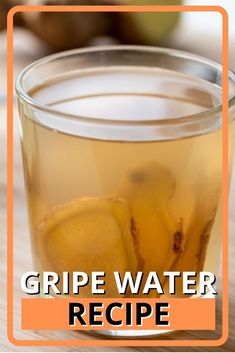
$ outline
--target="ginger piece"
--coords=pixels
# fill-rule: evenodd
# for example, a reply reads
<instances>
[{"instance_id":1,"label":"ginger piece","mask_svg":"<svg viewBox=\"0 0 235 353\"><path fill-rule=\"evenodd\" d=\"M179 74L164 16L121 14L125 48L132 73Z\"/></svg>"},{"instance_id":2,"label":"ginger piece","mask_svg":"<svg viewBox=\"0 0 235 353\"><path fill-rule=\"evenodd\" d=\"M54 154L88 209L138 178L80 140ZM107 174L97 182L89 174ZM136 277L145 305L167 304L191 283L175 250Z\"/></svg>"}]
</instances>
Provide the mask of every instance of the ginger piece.
<instances>
[{"instance_id":1,"label":"ginger piece","mask_svg":"<svg viewBox=\"0 0 235 353\"><path fill-rule=\"evenodd\" d=\"M184 248L172 266L170 271L194 271L198 273L204 270L204 264L211 231L214 221L216 213L218 201L219 193L218 185L216 177L214 177L197 184L194 187L194 207L189 224L185 232L185 237L186 239ZM182 278L177 278L176 285L176 296L185 296L182 292L183 288ZM206 189L206 194L201 191Z\"/></svg>"},{"instance_id":2,"label":"ginger piece","mask_svg":"<svg viewBox=\"0 0 235 353\"><path fill-rule=\"evenodd\" d=\"M146 276L149 271L157 271L167 297L168 285L168 280L162 276L163 271L192 271L199 272L203 270L211 229L214 221L218 199L218 188L219 182L215 176L210 178L204 177L203 181L194 186L193 192L185 195L187 207L179 208L180 217L178 219L174 214L172 206L177 207L177 203L173 199L178 197L176 191L174 178L170 171L165 167L155 162L147 162L134 168L123 178L116 196L124 199L128 201L138 230L137 235L139 250L144 262L144 271ZM182 296L182 278L177 278L176 283L176 296ZM206 190L206 194L201 191Z\"/></svg>"},{"instance_id":3,"label":"ginger piece","mask_svg":"<svg viewBox=\"0 0 235 353\"><path fill-rule=\"evenodd\" d=\"M135 239L136 235L132 217L127 203L123 200L112 198L101 199L95 198L83 198L71 202L57 209L43 220L37 228L36 233L37 244L42 265L42 270L47 271L56 271L59 275L64 271L82 271L90 275L92 271L104 271L106 274L105 288L106 292L103 296L110 297L116 297L120 296L117 290L113 272L118 270L122 276L125 271L131 271L135 274L138 270L139 262L138 252ZM92 297L91 288L89 285L80 289L80 297Z\"/></svg>"},{"instance_id":4,"label":"ginger piece","mask_svg":"<svg viewBox=\"0 0 235 353\"><path fill-rule=\"evenodd\" d=\"M138 229L137 235L140 254L144 261L144 270L146 274L150 271L157 271L161 279L163 271L168 271L180 252L184 244L183 228L182 219L175 219L171 214L168 207L169 201L174 193L175 181L171 172L164 166L154 161L149 161L134 168L125 176L120 185L116 196L124 199L128 201Z\"/></svg>"}]
</instances>

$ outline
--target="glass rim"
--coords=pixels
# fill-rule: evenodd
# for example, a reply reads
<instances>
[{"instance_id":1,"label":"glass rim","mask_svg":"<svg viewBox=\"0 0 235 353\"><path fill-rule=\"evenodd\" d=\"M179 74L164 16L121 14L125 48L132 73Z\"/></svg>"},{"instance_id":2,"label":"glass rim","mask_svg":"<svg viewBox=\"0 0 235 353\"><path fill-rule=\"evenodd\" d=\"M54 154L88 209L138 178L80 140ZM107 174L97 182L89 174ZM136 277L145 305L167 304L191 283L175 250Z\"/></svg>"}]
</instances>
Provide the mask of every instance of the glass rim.
<instances>
[{"instance_id":1,"label":"glass rim","mask_svg":"<svg viewBox=\"0 0 235 353\"><path fill-rule=\"evenodd\" d=\"M175 125L202 120L206 117L210 117L217 114L222 113L223 107L223 103L199 113L195 113L174 118L156 119L138 121L132 120L105 119L97 117L82 116L63 112L52 108L46 105L40 103L29 95L23 88L23 82L26 76L30 71L54 61L58 59L69 57L73 55L80 54L93 53L105 51L132 51L149 52L158 54L160 53L187 60L195 61L213 68L223 74L223 66L217 62L199 55L188 52L175 49L159 47L139 45L107 45L103 46L99 46L79 48L48 55L37 60L25 67L16 78L15 89L18 96L28 105L38 112L43 112L60 117L76 120L88 123L92 123L106 125L121 125L146 126L151 125L155 126L160 125L166 125L171 124ZM232 82L235 87L235 72L229 68L228 73L228 80ZM235 106L235 88L233 93L228 100L228 108Z\"/></svg>"}]
</instances>

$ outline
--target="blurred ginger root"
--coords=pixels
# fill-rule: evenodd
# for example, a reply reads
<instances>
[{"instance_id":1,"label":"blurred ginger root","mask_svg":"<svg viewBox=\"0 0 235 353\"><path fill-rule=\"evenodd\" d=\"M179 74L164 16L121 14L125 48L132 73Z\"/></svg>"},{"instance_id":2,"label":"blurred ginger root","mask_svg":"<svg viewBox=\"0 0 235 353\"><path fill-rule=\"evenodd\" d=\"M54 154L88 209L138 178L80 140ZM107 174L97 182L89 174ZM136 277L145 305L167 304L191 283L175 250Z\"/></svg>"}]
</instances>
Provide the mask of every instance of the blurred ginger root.
<instances>
[{"instance_id":1,"label":"blurred ginger root","mask_svg":"<svg viewBox=\"0 0 235 353\"><path fill-rule=\"evenodd\" d=\"M158 45L162 44L167 36L175 26L178 20L179 13L157 13L115 12L91 12L87 13L83 12L38 12L33 13L19 12L14 17L14 25L23 27L29 30L42 40L48 47L53 52L76 48L86 46L90 44L94 38L105 36L113 38L120 43L129 44ZM146 0L36 0L33 5L119 5L150 5L150 1ZM6 14L12 6L19 5L32 5L32 1L28 0L0 0L0 30L6 28ZM151 5L177 5L181 4L181 0L151 0Z\"/></svg>"}]
</instances>

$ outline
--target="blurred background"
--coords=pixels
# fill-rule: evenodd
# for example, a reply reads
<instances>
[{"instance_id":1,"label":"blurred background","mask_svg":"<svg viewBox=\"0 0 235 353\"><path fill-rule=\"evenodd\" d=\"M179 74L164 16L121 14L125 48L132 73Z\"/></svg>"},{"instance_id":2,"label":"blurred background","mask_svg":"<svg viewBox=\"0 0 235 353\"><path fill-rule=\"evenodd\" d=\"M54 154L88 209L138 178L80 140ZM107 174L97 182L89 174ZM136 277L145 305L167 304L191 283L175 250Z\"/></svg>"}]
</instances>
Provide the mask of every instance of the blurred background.
<instances>
[{"instance_id":1,"label":"blurred background","mask_svg":"<svg viewBox=\"0 0 235 353\"><path fill-rule=\"evenodd\" d=\"M221 58L221 38L222 22L220 13L187 12L182 14L172 13L29 13L19 13L14 17L15 31L14 45L15 55L15 70L16 74L24 67L35 60L50 53L75 48L94 45L113 44L130 44L151 45L171 47L194 52L220 62ZM5 60L6 34L6 13L13 6L22 4L27 5L102 5L107 4L116 5L120 4L133 5L219 5L226 8L230 17L230 66L235 70L235 2L231 0L33 0L0 0L0 50L0 59ZM5 90L5 81L4 78L1 82L1 95Z\"/></svg>"},{"instance_id":2,"label":"blurred background","mask_svg":"<svg viewBox=\"0 0 235 353\"><path fill-rule=\"evenodd\" d=\"M52 13L38 13L18 13L14 18L14 71L15 77L26 66L39 58L54 52L75 48L95 45L118 44L133 44L159 46L175 48L198 54L219 62L222 60L222 18L220 13L212 12L157 13ZM6 71L4 63L6 63L6 13L12 6L19 5L101 5L107 4L116 5L120 4L133 5L212 5L224 6L229 15L229 60L231 69L235 70L235 0L229 0L0 0L0 60L2 64L0 68L1 79L0 84L0 107L4 117L6 110ZM3 150L5 149L6 119L4 119L0 136ZM15 139L17 144L19 139L17 125L15 131ZM19 148L16 148L16 155L20 154ZM231 189L235 191L235 181ZM4 175L1 179L4 187Z\"/></svg>"},{"instance_id":3,"label":"blurred background","mask_svg":"<svg viewBox=\"0 0 235 353\"><path fill-rule=\"evenodd\" d=\"M222 54L222 19L219 13L186 12L181 14L171 13L62 13L35 13L29 14L23 13L15 15L14 48L14 72L15 76L26 66L41 57L54 52L75 48L94 45L113 44L137 44L170 47L196 53L221 63ZM1 192L0 205L0 213L3 237L0 257L5 264L6 239L5 234L5 223L6 202L5 198L6 182L6 48L6 13L13 6L22 4L27 5L96 5L103 4L150 5L216 5L223 6L229 14L229 36L230 44L229 53L230 67L235 70L235 0L229 0L79 0L0 0L0 91L1 126L0 133L1 161L0 188ZM15 238L15 261L18 265L15 269L16 284L15 295L21 297L21 292L17 282L22 272L29 270L30 257L25 255L30 253L29 241L22 239L28 238L27 217L24 194L22 167L19 139L19 132L17 124L17 111L15 103L14 146L14 191L15 213L14 220ZM230 238L231 268L235 268L235 237ZM0 288L6 288L6 269L1 265ZM5 329L5 304L3 300L0 308L2 313L0 322L3 333ZM231 215L231 228L235 223L235 210L234 203L231 203L230 211ZM3 344L0 351L11 350L4 335ZM231 199L235 191L235 177L233 177L231 185ZM19 308L16 307L16 325L20 321ZM231 342L231 346L226 346L226 351L235 351L234 347ZM232 293L233 311L235 306L235 297ZM22 243L29 244L22 249ZM234 320L233 325L233 337L235 331Z\"/></svg>"}]
</instances>

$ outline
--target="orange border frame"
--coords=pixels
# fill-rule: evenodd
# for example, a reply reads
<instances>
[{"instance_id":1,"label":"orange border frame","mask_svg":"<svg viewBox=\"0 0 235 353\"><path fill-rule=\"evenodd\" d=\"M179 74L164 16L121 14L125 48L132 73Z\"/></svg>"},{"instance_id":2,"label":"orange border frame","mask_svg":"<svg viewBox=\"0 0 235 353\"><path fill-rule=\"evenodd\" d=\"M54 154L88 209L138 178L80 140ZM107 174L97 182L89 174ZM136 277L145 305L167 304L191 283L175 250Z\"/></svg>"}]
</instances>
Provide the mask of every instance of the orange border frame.
<instances>
[{"instance_id":1,"label":"orange border frame","mask_svg":"<svg viewBox=\"0 0 235 353\"><path fill-rule=\"evenodd\" d=\"M8 338L10 342L17 346L90 346L94 345L99 346L219 346L225 343L228 338L228 311L229 307L228 298L228 96L228 34L228 14L224 8L219 6L185 6L181 5L177 6L116 6L112 5L102 6L96 6L92 5L88 6L57 6L53 5L49 6L33 6L15 6L9 12L7 18L7 55L8 59L7 66L7 109L8 113L7 128L7 328ZM222 259L223 266L222 273L223 277L222 312L222 334L220 338L216 340L42 340L19 340L14 337L13 322L13 220L13 88L13 17L18 12L217 12L221 14L223 22L222 28L223 40L223 78L222 82L223 92L223 122L222 126L223 140L223 185L222 192L223 214L223 236Z\"/></svg>"}]
</instances>

